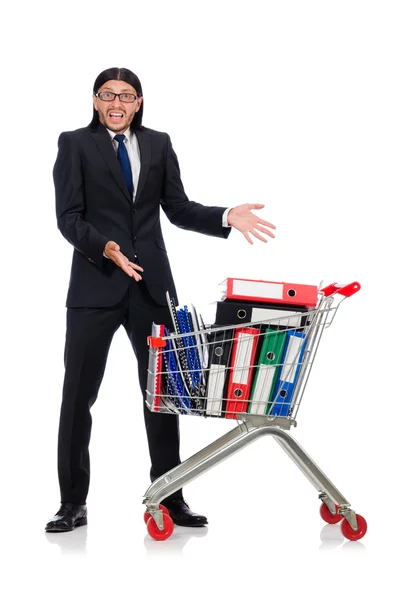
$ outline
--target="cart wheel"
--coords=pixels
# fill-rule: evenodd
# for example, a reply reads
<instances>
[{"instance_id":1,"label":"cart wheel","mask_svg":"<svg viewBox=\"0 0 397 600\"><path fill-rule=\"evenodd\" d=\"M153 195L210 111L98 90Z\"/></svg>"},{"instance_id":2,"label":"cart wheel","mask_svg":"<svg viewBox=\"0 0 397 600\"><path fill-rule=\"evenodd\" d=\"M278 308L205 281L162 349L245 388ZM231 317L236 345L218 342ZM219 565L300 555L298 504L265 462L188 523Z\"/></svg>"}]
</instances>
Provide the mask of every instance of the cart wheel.
<instances>
[{"instance_id":1,"label":"cart wheel","mask_svg":"<svg viewBox=\"0 0 397 600\"><path fill-rule=\"evenodd\" d=\"M163 516L164 524L164 528L161 532L158 528L156 523L152 517L150 517L147 523L147 527L149 535L154 539L160 541L165 540L170 537L174 529L174 524L170 516L164 513Z\"/></svg>"},{"instance_id":2,"label":"cart wheel","mask_svg":"<svg viewBox=\"0 0 397 600\"><path fill-rule=\"evenodd\" d=\"M337 513L333 515L326 504L322 502L322 503L320 507L320 514L323 520L328 523L331 524L335 524L339 522L344 518L341 514ZM339 507L336 504L335 508L337 511Z\"/></svg>"},{"instance_id":3,"label":"cart wheel","mask_svg":"<svg viewBox=\"0 0 397 600\"><path fill-rule=\"evenodd\" d=\"M357 524L358 528L357 531L353 530L348 521L344 519L341 525L341 529L343 536L352 541L356 541L362 538L366 534L367 530L367 524L365 519L360 515L356 513Z\"/></svg>"},{"instance_id":4,"label":"cart wheel","mask_svg":"<svg viewBox=\"0 0 397 600\"><path fill-rule=\"evenodd\" d=\"M168 510L164 505L160 504L159 503L159 508L164 512L162 513L169 515L169 511ZM144 514L144 520L146 524L151 516L149 512L147 510Z\"/></svg>"}]
</instances>

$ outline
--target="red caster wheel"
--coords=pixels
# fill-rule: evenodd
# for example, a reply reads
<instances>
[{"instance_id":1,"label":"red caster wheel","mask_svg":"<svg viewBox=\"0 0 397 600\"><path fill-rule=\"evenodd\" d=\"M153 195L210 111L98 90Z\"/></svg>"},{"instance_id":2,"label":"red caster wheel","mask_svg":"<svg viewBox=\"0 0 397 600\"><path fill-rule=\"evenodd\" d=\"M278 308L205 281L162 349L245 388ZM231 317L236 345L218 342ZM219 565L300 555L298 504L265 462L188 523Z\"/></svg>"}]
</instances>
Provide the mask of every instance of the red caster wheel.
<instances>
[{"instance_id":1,"label":"red caster wheel","mask_svg":"<svg viewBox=\"0 0 397 600\"><path fill-rule=\"evenodd\" d=\"M158 528L156 523L152 517L150 517L147 523L147 527L149 535L154 539L158 541L163 541L170 537L174 529L174 524L170 516L165 513L163 515L164 524L164 528L161 532Z\"/></svg>"},{"instance_id":2,"label":"red caster wheel","mask_svg":"<svg viewBox=\"0 0 397 600\"><path fill-rule=\"evenodd\" d=\"M169 515L169 511L168 510L164 505L160 504L159 503L159 507L165 514ZM149 512L147 510L144 514L144 520L146 524L151 516Z\"/></svg>"},{"instance_id":3,"label":"red caster wheel","mask_svg":"<svg viewBox=\"0 0 397 600\"><path fill-rule=\"evenodd\" d=\"M342 533L348 540L352 541L356 541L362 538L366 534L367 530L367 524L365 519L360 515L356 513L357 524L358 528L357 531L353 530L348 521L344 519L341 525L341 529Z\"/></svg>"},{"instance_id":4,"label":"red caster wheel","mask_svg":"<svg viewBox=\"0 0 397 600\"><path fill-rule=\"evenodd\" d=\"M342 515L337 513L334 515L331 513L329 509L325 503L322 503L320 507L320 514L323 520L328 523L331 524L335 524L339 522L343 519ZM338 510L339 506L335 506L335 509Z\"/></svg>"}]
</instances>

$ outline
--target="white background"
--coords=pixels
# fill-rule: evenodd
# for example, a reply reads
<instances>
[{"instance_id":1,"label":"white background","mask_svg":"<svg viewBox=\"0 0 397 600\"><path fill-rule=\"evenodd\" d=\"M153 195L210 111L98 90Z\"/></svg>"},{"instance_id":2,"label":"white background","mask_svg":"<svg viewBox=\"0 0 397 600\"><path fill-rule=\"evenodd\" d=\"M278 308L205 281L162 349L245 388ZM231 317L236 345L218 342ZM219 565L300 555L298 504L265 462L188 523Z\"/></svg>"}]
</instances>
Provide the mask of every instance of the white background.
<instances>
[{"instance_id":1,"label":"white background","mask_svg":"<svg viewBox=\"0 0 397 600\"><path fill-rule=\"evenodd\" d=\"M1 104L3 148L1 198L2 307L1 418L1 496L2 596L9 599L33 596L42 598L135 597L138 590L161 597L254 596L346 598L365 594L393 598L396 542L395 499L394 375L395 227L392 212L396 197L396 14L394 1L351 1L139 2L119 0L115 2L19 3L3 12ZM261 215L278 226L276 239L250 246L237 230L226 241L176 229L162 216L163 230L181 304L193 302L209 323L213 317L219 282L230 276L313 284L359 281L363 289L342 304L333 325L325 332L300 410L295 437L368 523L368 534L358 543L343 541L338 526L327 526L319 518L317 492L271 438L260 440L185 487L185 496L193 510L204 513L211 522L207 530L188 531L179 528L167 542L155 542L146 536L141 499L148 485L149 464L135 360L123 329L116 334L93 417L91 452L92 476L88 500L89 525L69 534L45 535L44 524L58 509L59 497L56 467L56 444L62 385L66 298L72 249L56 228L52 174L59 133L88 125L92 114L91 88L99 72L112 66L127 67L141 78L145 100L144 125L169 133L179 159L184 185L189 198L209 205L233 206L246 202L265 202ZM230 423L185 417L181 419L181 457L186 458L231 428Z\"/></svg>"}]
</instances>

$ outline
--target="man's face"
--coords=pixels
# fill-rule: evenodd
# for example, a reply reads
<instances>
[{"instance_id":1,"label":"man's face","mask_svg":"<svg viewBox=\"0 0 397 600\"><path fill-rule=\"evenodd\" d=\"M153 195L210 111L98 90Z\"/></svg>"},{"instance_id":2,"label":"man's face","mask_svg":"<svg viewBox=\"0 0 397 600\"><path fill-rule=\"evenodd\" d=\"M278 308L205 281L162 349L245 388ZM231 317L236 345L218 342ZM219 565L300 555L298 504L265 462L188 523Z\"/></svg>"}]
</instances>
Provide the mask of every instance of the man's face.
<instances>
[{"instance_id":1,"label":"man's face","mask_svg":"<svg viewBox=\"0 0 397 600\"><path fill-rule=\"evenodd\" d=\"M109 129L118 133L124 133L129 127L134 117L135 113L139 111L143 98L138 98L132 102L124 102L117 96L111 101L102 100L93 94L93 101L95 109L98 111L100 122ZM98 93L105 92L112 92L118 94L132 94L137 97L137 92L132 86L125 82L120 80L109 80L104 85L99 88Z\"/></svg>"}]
</instances>

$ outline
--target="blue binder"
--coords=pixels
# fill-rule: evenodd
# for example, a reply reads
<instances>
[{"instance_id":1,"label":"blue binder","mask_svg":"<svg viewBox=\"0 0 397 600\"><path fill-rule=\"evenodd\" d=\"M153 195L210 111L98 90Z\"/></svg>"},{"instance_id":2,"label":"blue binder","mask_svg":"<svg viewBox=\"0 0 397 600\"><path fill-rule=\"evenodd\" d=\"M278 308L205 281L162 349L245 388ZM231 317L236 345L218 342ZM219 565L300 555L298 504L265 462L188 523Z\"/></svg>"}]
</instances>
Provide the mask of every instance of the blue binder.
<instances>
[{"instance_id":1,"label":"blue binder","mask_svg":"<svg viewBox=\"0 0 397 600\"><path fill-rule=\"evenodd\" d=\"M172 322L176 336L174 340L177 359L177 363L179 363L181 369L180 373L188 396L196 395L194 389L185 346L181 333L180 318L173 299L172 299L167 290L166 296ZM183 317L181 321L184 321Z\"/></svg>"},{"instance_id":2,"label":"blue binder","mask_svg":"<svg viewBox=\"0 0 397 600\"><path fill-rule=\"evenodd\" d=\"M197 394L199 390L200 378L201 370L199 357L197 347L194 336L186 336L182 338L186 353L189 370L189 378L194 391ZM177 315L180 328L182 334L192 332L192 329L190 321L188 308L186 307L177 310Z\"/></svg>"},{"instance_id":3,"label":"blue binder","mask_svg":"<svg viewBox=\"0 0 397 600\"><path fill-rule=\"evenodd\" d=\"M268 414L274 416L288 417L291 407L291 403L295 387L299 374L306 345L306 334L298 331L286 331L287 337L281 362L282 366L279 373L274 390L271 408Z\"/></svg>"},{"instance_id":4,"label":"blue binder","mask_svg":"<svg viewBox=\"0 0 397 600\"><path fill-rule=\"evenodd\" d=\"M181 412L185 414L192 410L192 405L186 392L183 379L179 371L178 364L175 356L175 352L170 339L166 339L166 345L163 352L163 357L168 385L169 388L172 394L174 403ZM169 336L169 331L165 326L164 331L165 336Z\"/></svg>"}]
</instances>

